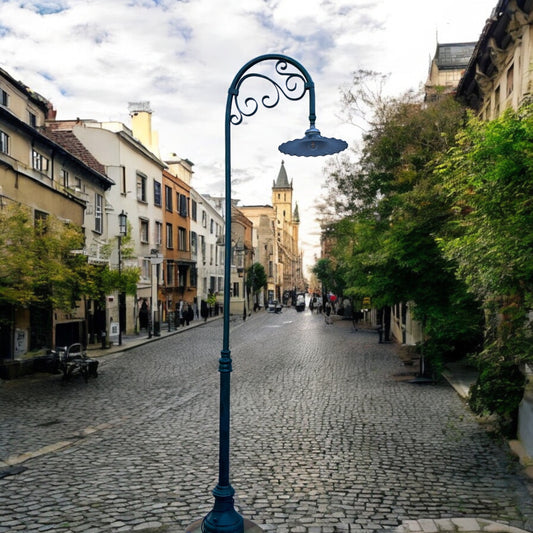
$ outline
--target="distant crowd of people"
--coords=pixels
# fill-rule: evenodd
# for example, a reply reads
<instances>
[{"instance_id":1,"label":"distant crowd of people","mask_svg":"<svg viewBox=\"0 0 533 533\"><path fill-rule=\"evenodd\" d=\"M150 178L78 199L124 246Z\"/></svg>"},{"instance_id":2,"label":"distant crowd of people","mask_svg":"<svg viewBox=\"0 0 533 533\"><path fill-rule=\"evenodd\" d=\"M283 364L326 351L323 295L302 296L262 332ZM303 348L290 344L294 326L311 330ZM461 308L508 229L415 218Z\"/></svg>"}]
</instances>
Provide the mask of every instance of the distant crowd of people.
<instances>
[{"instance_id":1,"label":"distant crowd of people","mask_svg":"<svg viewBox=\"0 0 533 533\"><path fill-rule=\"evenodd\" d=\"M193 321L203 319L205 322L209 316L218 315L219 311L216 299L212 299L208 301L202 299L199 307L195 300L192 304L183 300L176 302L174 309L168 308L165 322L169 322L173 324L175 328L189 326ZM149 304L146 298L142 300L139 310L139 326L140 330L150 330L152 325L151 320Z\"/></svg>"}]
</instances>

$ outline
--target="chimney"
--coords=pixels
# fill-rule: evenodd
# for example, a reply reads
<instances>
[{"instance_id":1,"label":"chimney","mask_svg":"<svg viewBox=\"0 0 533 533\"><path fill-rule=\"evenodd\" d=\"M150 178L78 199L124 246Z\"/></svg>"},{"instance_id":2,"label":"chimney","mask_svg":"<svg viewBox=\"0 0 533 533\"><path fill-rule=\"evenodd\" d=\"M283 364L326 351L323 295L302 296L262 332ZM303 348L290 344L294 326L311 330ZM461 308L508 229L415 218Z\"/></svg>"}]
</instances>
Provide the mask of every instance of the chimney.
<instances>
[{"instance_id":1,"label":"chimney","mask_svg":"<svg viewBox=\"0 0 533 533\"><path fill-rule=\"evenodd\" d=\"M158 147L153 147L152 125L151 120L152 112L149 101L144 101L142 102L130 102L128 106L131 119L131 127L134 137L138 139L141 143L151 151L157 154L158 152Z\"/></svg>"}]
</instances>

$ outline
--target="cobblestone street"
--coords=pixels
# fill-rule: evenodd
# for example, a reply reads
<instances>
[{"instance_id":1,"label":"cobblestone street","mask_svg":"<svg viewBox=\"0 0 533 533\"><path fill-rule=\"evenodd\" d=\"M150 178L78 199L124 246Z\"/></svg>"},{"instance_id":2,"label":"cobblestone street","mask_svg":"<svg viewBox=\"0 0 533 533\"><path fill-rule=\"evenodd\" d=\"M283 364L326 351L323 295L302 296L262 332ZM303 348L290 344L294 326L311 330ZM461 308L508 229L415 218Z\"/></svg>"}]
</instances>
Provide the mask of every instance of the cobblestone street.
<instances>
[{"instance_id":1,"label":"cobblestone street","mask_svg":"<svg viewBox=\"0 0 533 533\"><path fill-rule=\"evenodd\" d=\"M239 511L268 531L303 533L393 530L406 520L472 517L496 521L525 529L533 530L533 504L530 482L521 472L519 465L506 446L491 439L449 384L411 385L394 344L379 344L376 332L362 329L355 333L349 320L326 326L322 317L287 309L282 314L258 313L247 320L232 321L232 482ZM0 532L64 532L181 531L211 510L218 466L218 361L221 346L222 320L217 320L127 351L100 357L99 378L62 383L60 376L38 375L0 384L0 460L21 470L0 479Z\"/></svg>"}]
</instances>

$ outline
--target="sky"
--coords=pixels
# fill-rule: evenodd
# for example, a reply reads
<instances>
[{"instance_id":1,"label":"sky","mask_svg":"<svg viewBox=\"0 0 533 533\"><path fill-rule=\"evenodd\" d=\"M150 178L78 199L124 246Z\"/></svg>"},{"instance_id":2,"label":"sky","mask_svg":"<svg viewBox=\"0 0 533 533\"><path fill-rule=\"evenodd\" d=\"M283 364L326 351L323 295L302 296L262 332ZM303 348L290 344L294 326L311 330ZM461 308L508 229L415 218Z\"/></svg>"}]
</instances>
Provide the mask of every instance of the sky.
<instances>
[{"instance_id":1,"label":"sky","mask_svg":"<svg viewBox=\"0 0 533 533\"><path fill-rule=\"evenodd\" d=\"M424 84L437 43L476 42L498 0L44 0L38 1L0 0L0 67L52 102L60 120L79 118L101 121L118 121L130 126L128 102L150 101L153 129L158 132L162 159L171 153L194 162L193 187L201 193L224 195L224 126L228 89L241 68L257 56L274 53L288 55L306 69L315 83L317 126L323 136L344 139L353 147L361 131L345 121L342 114L341 89L351 87L354 71L365 69L389 75L386 93L397 96L410 89L418 89ZM240 205L271 205L272 186L283 160L300 213L300 238L306 270L320 254L316 205L322 196L327 158L302 158L281 154L276 147L284 141L301 137L309 126L309 101L307 96L297 102L282 98L276 108L261 108L231 131L232 198L240 200ZM242 95L260 98L265 94L263 86L243 87ZM266 74L273 74L273 66L265 63Z\"/></svg>"}]
</instances>

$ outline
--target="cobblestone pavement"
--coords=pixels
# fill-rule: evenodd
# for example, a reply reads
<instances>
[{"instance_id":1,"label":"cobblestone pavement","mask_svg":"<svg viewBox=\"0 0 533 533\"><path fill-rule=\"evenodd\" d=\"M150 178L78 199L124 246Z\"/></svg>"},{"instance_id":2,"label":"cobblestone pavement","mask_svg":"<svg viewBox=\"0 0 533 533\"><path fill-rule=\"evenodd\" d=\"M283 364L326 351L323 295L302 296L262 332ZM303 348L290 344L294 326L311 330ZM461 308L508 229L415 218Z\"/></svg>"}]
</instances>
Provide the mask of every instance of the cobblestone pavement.
<instances>
[{"instance_id":1,"label":"cobblestone pavement","mask_svg":"<svg viewBox=\"0 0 533 533\"><path fill-rule=\"evenodd\" d=\"M232 375L232 479L239 511L267 531L303 533L325 533L339 531L434 531L436 524L466 524L468 518L505 523L512 528L533 529L533 506L530 483L505 447L488 436L449 384L417 385L409 383L394 344L378 344L374 331L353 331L350 323L342 321L326 326L322 317L287 309L281 314L258 313L246 321L233 322L231 342L234 371ZM218 465L218 361L221 345L222 321L218 320L124 352L101 357L99 378L62 383L59 376L37 376L0 384L0 458L8 474L0 480L0 532L67 532L180 531L211 510Z\"/></svg>"}]
</instances>

